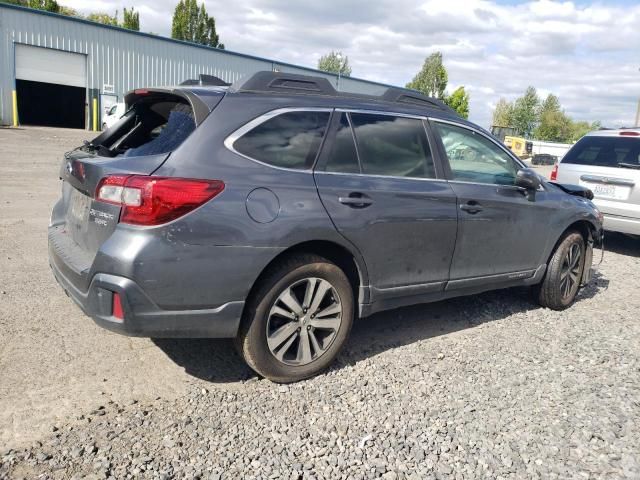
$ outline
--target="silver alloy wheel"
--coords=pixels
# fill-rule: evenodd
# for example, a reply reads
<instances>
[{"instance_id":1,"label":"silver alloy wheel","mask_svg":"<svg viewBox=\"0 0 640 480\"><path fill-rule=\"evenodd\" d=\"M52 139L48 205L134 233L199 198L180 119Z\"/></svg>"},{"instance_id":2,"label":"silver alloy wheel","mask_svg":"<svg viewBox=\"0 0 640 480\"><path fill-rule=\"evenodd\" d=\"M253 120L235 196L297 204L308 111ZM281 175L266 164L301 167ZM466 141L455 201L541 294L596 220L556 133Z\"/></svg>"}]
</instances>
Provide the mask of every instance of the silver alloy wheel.
<instances>
[{"instance_id":1,"label":"silver alloy wheel","mask_svg":"<svg viewBox=\"0 0 640 480\"><path fill-rule=\"evenodd\" d=\"M268 348L277 360L288 365L301 366L309 364L324 354L332 344L340 328L342 320L342 304L336 289L325 279L312 277L298 281L284 289L280 294L270 309L266 332Z\"/></svg>"},{"instance_id":2,"label":"silver alloy wheel","mask_svg":"<svg viewBox=\"0 0 640 480\"><path fill-rule=\"evenodd\" d=\"M581 262L581 249L579 244L576 243L572 244L563 261L560 278L560 285L562 297L565 299L569 297L574 287L579 281Z\"/></svg>"}]
</instances>

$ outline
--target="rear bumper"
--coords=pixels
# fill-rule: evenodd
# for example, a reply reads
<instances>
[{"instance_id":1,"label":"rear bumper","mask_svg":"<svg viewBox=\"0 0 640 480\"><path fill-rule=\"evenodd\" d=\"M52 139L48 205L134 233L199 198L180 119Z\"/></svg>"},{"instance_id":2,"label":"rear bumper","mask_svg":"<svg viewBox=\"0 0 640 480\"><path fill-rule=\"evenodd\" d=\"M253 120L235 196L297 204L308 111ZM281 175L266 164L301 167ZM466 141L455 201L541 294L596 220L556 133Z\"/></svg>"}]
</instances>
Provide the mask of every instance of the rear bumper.
<instances>
[{"instance_id":1,"label":"rear bumper","mask_svg":"<svg viewBox=\"0 0 640 480\"><path fill-rule=\"evenodd\" d=\"M640 235L640 218L625 217L604 213L604 230L636 235Z\"/></svg>"},{"instance_id":2,"label":"rear bumper","mask_svg":"<svg viewBox=\"0 0 640 480\"><path fill-rule=\"evenodd\" d=\"M244 306L244 301L228 302L213 309L183 310L165 310L158 307L134 281L124 277L102 273L94 275L86 292L79 290L65 276L57 264L60 260L50 248L50 265L57 281L64 290L86 314L92 318L99 326L124 335L160 338L231 338L236 336ZM114 291L120 295L124 316L123 320L117 318L112 315L112 303Z\"/></svg>"}]
</instances>

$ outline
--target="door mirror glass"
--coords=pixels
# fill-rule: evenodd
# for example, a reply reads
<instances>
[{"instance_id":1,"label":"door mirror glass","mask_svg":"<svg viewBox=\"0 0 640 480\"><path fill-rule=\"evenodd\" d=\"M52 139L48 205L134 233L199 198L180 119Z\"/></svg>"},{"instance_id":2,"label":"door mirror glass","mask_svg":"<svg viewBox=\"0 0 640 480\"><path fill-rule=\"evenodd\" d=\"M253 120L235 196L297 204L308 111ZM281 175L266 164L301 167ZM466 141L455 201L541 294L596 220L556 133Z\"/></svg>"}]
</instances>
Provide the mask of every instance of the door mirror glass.
<instances>
[{"instance_id":1,"label":"door mirror glass","mask_svg":"<svg viewBox=\"0 0 640 480\"><path fill-rule=\"evenodd\" d=\"M537 173L533 170L529 168L523 168L518 171L516 177L516 186L535 191L539 188L541 183L540 178Z\"/></svg>"}]
</instances>

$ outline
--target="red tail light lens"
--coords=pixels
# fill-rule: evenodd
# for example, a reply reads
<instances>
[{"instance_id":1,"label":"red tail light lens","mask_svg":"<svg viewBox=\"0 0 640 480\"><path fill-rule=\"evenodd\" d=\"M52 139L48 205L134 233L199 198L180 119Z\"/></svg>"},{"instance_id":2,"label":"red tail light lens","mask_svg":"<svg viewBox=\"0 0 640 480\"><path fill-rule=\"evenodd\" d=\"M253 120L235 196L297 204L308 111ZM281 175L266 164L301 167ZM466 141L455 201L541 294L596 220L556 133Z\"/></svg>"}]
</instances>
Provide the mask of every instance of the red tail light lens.
<instances>
[{"instance_id":1,"label":"red tail light lens","mask_svg":"<svg viewBox=\"0 0 640 480\"><path fill-rule=\"evenodd\" d=\"M552 171L550 175L550 180L555 181L557 180L558 166L557 162L554 166Z\"/></svg>"},{"instance_id":2,"label":"red tail light lens","mask_svg":"<svg viewBox=\"0 0 640 480\"><path fill-rule=\"evenodd\" d=\"M621 136L640 136L640 132L634 131L622 131L618 134Z\"/></svg>"},{"instance_id":3,"label":"red tail light lens","mask_svg":"<svg viewBox=\"0 0 640 480\"><path fill-rule=\"evenodd\" d=\"M124 318L122 304L120 296L118 293L113 293L112 298L112 316L113 316L121 320Z\"/></svg>"},{"instance_id":4,"label":"red tail light lens","mask_svg":"<svg viewBox=\"0 0 640 480\"><path fill-rule=\"evenodd\" d=\"M119 222L137 225L157 225L169 222L197 208L223 191L225 186L221 180L208 180L142 176L134 175L130 176L112 175L102 179L97 188L96 195L96 200L123 206Z\"/></svg>"}]
</instances>

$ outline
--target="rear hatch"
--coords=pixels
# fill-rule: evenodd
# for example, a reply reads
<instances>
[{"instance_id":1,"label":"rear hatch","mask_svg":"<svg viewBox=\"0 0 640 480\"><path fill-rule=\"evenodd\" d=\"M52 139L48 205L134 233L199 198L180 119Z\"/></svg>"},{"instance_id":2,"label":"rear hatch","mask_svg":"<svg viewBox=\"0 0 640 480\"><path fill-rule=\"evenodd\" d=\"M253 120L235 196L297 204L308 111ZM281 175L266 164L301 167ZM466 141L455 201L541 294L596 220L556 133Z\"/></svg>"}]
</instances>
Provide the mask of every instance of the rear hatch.
<instances>
[{"instance_id":1,"label":"rear hatch","mask_svg":"<svg viewBox=\"0 0 640 480\"><path fill-rule=\"evenodd\" d=\"M50 246L64 263L65 273L70 274L78 288L86 287L89 280L86 276L100 247L111 235L118 223L122 208L118 205L95 200L96 190L101 180L110 175L150 175L165 162L173 150L179 146L204 119L222 96L221 91L217 99L206 98L204 102L187 90L148 89L134 91L126 96L127 110L122 118L92 141L65 154L60 171L62 183L62 197L54 209L49 235Z\"/></svg>"},{"instance_id":2,"label":"rear hatch","mask_svg":"<svg viewBox=\"0 0 640 480\"><path fill-rule=\"evenodd\" d=\"M575 144L564 157L558 167L557 181L563 183L571 183L587 187L594 192L594 201L602 211L606 214L635 218L640 218L640 134L634 131L624 132L608 133L604 135L589 135L584 137Z\"/></svg>"}]
</instances>

